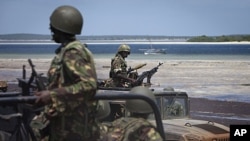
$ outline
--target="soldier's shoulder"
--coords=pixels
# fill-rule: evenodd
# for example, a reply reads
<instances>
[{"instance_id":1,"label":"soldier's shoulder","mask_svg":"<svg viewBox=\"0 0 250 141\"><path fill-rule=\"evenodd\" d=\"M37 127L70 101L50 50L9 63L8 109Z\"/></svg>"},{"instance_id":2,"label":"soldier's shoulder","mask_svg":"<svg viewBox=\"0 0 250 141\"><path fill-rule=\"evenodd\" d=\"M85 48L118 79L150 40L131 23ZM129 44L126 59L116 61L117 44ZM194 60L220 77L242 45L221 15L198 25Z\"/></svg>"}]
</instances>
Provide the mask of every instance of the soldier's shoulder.
<instances>
[{"instance_id":1,"label":"soldier's shoulder","mask_svg":"<svg viewBox=\"0 0 250 141\"><path fill-rule=\"evenodd\" d=\"M135 118L131 117L128 117L124 118L120 118L114 121L113 120L113 125L117 125L121 126L119 125L124 125L124 127L129 128L135 128L133 129L138 128L140 128L142 126L151 126L152 124L148 121L142 118ZM127 126L128 125L130 126Z\"/></svg>"},{"instance_id":2,"label":"soldier's shoulder","mask_svg":"<svg viewBox=\"0 0 250 141\"><path fill-rule=\"evenodd\" d=\"M87 57L91 57L93 58L92 52L87 48L85 44L77 40L78 41L74 41L68 44L65 48L65 52L67 53L69 52L75 54L75 53L78 54L83 54L81 55Z\"/></svg>"},{"instance_id":3,"label":"soldier's shoulder","mask_svg":"<svg viewBox=\"0 0 250 141\"><path fill-rule=\"evenodd\" d=\"M65 48L66 50L75 48L76 49L80 49L85 46L84 45L84 44L77 40L75 41L73 41L67 44Z\"/></svg>"},{"instance_id":4,"label":"soldier's shoulder","mask_svg":"<svg viewBox=\"0 0 250 141\"><path fill-rule=\"evenodd\" d=\"M112 59L112 61L114 64L121 63L122 62L120 57L116 56Z\"/></svg>"},{"instance_id":5,"label":"soldier's shoulder","mask_svg":"<svg viewBox=\"0 0 250 141\"><path fill-rule=\"evenodd\" d=\"M121 56L120 55L116 55L113 59L114 60L120 60L121 58Z\"/></svg>"}]
</instances>

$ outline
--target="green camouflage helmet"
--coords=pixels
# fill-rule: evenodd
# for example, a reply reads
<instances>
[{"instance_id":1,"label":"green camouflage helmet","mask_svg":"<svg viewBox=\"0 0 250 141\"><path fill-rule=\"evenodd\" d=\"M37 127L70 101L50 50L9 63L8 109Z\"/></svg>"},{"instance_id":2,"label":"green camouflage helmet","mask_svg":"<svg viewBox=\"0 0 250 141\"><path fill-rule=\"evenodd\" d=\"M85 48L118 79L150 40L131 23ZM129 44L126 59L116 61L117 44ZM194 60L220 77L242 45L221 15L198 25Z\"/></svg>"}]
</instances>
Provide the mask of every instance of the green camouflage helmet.
<instances>
[{"instance_id":1,"label":"green camouflage helmet","mask_svg":"<svg viewBox=\"0 0 250 141\"><path fill-rule=\"evenodd\" d=\"M130 112L136 113L147 114L152 113L153 111L150 105L146 101L142 100L136 100L132 99L130 100L126 100L126 109ZM134 93L147 96L153 100L155 101L156 100L154 95L151 90L145 87L141 86L138 86L133 88L132 87L131 92Z\"/></svg>"},{"instance_id":2,"label":"green camouflage helmet","mask_svg":"<svg viewBox=\"0 0 250 141\"><path fill-rule=\"evenodd\" d=\"M130 53L130 46L126 44L121 44L118 49L118 53L123 51L126 52Z\"/></svg>"},{"instance_id":3,"label":"green camouflage helmet","mask_svg":"<svg viewBox=\"0 0 250 141\"><path fill-rule=\"evenodd\" d=\"M50 17L50 24L56 29L66 33L73 34L81 34L81 32L83 24L83 18L80 12L75 8L71 6L65 5L66 6L61 6L55 9L51 16Z\"/></svg>"},{"instance_id":4,"label":"green camouflage helmet","mask_svg":"<svg viewBox=\"0 0 250 141\"><path fill-rule=\"evenodd\" d=\"M98 102L97 113L96 118L99 120L101 120L107 117L107 115L108 117L111 111L110 108L110 105L108 101L104 100L99 100Z\"/></svg>"}]
</instances>

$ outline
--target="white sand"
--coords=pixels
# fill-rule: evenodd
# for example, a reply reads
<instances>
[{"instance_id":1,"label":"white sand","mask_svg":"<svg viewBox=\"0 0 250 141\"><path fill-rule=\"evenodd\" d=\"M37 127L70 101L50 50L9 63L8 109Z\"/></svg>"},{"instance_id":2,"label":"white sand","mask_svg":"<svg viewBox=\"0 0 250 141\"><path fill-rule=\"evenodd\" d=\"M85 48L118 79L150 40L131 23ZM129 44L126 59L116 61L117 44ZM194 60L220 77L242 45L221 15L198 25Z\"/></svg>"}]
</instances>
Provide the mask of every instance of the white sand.
<instances>
[{"instance_id":1,"label":"white sand","mask_svg":"<svg viewBox=\"0 0 250 141\"><path fill-rule=\"evenodd\" d=\"M159 68L157 73L153 76L151 81L156 89L160 89L169 86L175 87L175 90L183 91L187 92L189 96L196 97L200 97L219 98L228 100L245 101L250 102L250 61L232 61L216 60L208 61L210 60L202 61L176 61L170 60L172 61L165 61L163 65ZM26 59L0 59L0 80L6 80L10 82L16 82L16 77L22 77L22 66L26 64L27 77L30 76L30 68ZM110 62L110 59L95 59L96 66L98 77L99 79L103 79L108 78ZM152 68L159 63L155 60L145 60L141 61L135 60L128 60L128 65L132 67L142 63L147 63L146 66L138 70L139 74L144 71ZM37 71L45 74L50 64L51 59L31 59L36 66Z\"/></svg>"}]
</instances>

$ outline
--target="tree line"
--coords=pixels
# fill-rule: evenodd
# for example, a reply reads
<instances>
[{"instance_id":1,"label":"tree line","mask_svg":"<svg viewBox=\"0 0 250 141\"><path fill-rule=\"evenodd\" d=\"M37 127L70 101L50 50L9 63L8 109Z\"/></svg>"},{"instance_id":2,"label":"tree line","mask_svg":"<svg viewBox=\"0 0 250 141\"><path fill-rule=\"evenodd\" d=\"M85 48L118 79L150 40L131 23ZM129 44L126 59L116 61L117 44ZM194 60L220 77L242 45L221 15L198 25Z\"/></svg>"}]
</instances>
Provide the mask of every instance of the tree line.
<instances>
[{"instance_id":1,"label":"tree line","mask_svg":"<svg viewBox=\"0 0 250 141\"><path fill-rule=\"evenodd\" d=\"M224 36L226 35L218 36L211 36L201 35L203 36L199 36L188 39L187 42L237 42L246 41L250 41L250 35L230 35Z\"/></svg>"}]
</instances>

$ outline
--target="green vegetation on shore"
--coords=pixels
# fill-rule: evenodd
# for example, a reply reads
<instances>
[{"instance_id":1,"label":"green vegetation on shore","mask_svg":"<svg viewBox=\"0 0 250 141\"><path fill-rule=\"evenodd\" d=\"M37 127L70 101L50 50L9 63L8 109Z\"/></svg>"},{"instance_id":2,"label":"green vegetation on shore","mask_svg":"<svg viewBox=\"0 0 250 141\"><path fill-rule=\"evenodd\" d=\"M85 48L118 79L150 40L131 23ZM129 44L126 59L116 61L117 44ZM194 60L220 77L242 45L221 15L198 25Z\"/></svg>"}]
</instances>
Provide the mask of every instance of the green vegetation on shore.
<instances>
[{"instance_id":1,"label":"green vegetation on shore","mask_svg":"<svg viewBox=\"0 0 250 141\"><path fill-rule=\"evenodd\" d=\"M203 36L199 36L188 39L187 42L237 42L246 41L250 41L250 35L232 35L224 36L226 35L220 36L211 36L201 35Z\"/></svg>"}]
</instances>

